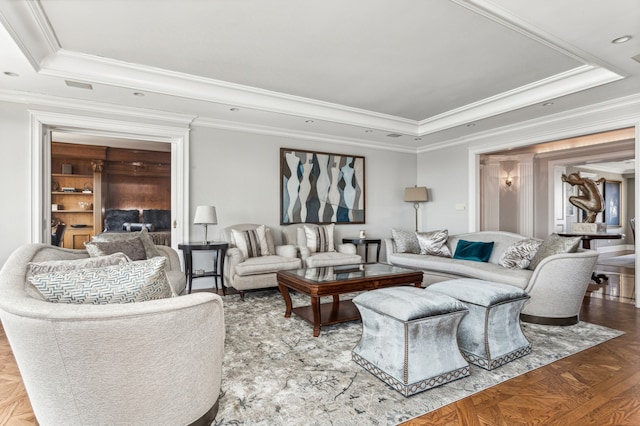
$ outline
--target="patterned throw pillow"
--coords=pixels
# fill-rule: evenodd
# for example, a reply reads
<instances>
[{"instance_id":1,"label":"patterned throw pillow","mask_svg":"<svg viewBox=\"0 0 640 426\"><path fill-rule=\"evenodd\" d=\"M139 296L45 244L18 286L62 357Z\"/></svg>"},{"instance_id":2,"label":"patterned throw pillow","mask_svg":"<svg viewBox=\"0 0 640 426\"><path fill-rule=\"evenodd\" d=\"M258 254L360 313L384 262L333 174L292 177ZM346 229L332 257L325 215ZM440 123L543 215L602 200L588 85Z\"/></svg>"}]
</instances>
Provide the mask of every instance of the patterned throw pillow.
<instances>
[{"instance_id":1,"label":"patterned throw pillow","mask_svg":"<svg viewBox=\"0 0 640 426\"><path fill-rule=\"evenodd\" d=\"M251 230L244 230L244 231L233 229L231 231L232 237L236 246L242 253L245 259L255 257L266 256L271 255L266 238L266 234L265 225L261 225L256 228Z\"/></svg>"},{"instance_id":2,"label":"patterned throw pillow","mask_svg":"<svg viewBox=\"0 0 640 426\"><path fill-rule=\"evenodd\" d=\"M553 233L546 238L539 247L528 268L530 270L534 270L543 259L549 256L562 253L571 253L576 252L581 240L581 237L563 237Z\"/></svg>"},{"instance_id":3,"label":"patterned throw pillow","mask_svg":"<svg viewBox=\"0 0 640 426\"><path fill-rule=\"evenodd\" d=\"M397 253L407 253L420 254L420 246L415 232L411 232L402 230L392 229L391 231L392 235L396 248Z\"/></svg>"},{"instance_id":4,"label":"patterned throw pillow","mask_svg":"<svg viewBox=\"0 0 640 426\"><path fill-rule=\"evenodd\" d=\"M304 226L304 231L307 243L307 246L312 253L319 252L335 252L334 239L334 223L329 225L315 226Z\"/></svg>"},{"instance_id":5,"label":"patterned throw pillow","mask_svg":"<svg viewBox=\"0 0 640 426\"><path fill-rule=\"evenodd\" d=\"M527 269L535 255L542 242L542 240L532 238L530 239L524 239L513 243L504 251L499 260L498 264L503 267L510 269Z\"/></svg>"},{"instance_id":6,"label":"patterned throw pillow","mask_svg":"<svg viewBox=\"0 0 640 426\"><path fill-rule=\"evenodd\" d=\"M54 303L87 304L106 304L139 302L172 297L173 293L169 284L165 270L166 259L162 256L147 260L96 268L82 269L50 272L32 276L28 279L48 301Z\"/></svg>"},{"instance_id":7,"label":"patterned throw pillow","mask_svg":"<svg viewBox=\"0 0 640 426\"><path fill-rule=\"evenodd\" d=\"M85 244L87 251L91 257L104 256L120 252L126 254L132 261L143 260L147 258L143 243L139 237L138 237L117 241L101 242L92 241Z\"/></svg>"},{"instance_id":8,"label":"patterned throw pillow","mask_svg":"<svg viewBox=\"0 0 640 426\"><path fill-rule=\"evenodd\" d=\"M137 233L104 233L96 235L92 238L92 242L105 242L120 241L135 238L137 237L141 239L145 250L147 260L148 259L162 255L156 246L151 236L146 228Z\"/></svg>"},{"instance_id":9,"label":"patterned throw pillow","mask_svg":"<svg viewBox=\"0 0 640 426\"><path fill-rule=\"evenodd\" d=\"M116 253L108 256L92 257L84 258L73 260L57 260L38 262L31 262L27 264L27 277L46 273L70 271L79 269L96 268L121 264L126 263L131 261L124 253ZM25 291L32 297L43 300L45 299L40 292L35 288L28 279L25 283Z\"/></svg>"},{"instance_id":10,"label":"patterned throw pillow","mask_svg":"<svg viewBox=\"0 0 640 426\"><path fill-rule=\"evenodd\" d=\"M448 230L440 230L429 232L417 232L416 234L420 248L420 254L427 255L433 255L445 257L452 257L451 252L446 244L448 237Z\"/></svg>"}]
</instances>

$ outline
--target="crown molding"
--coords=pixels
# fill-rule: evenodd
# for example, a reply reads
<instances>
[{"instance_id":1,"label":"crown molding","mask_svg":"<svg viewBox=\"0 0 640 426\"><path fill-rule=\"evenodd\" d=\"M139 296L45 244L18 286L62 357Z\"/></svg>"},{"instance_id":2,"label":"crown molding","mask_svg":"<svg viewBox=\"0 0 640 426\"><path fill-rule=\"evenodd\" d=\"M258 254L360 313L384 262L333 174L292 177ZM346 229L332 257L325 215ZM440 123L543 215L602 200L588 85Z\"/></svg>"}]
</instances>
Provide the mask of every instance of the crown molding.
<instances>
[{"instance_id":1,"label":"crown molding","mask_svg":"<svg viewBox=\"0 0 640 426\"><path fill-rule=\"evenodd\" d=\"M98 102L59 97L48 95L38 94L27 92L21 92L5 90L0 90L0 100L2 101L25 104L61 108L72 110L80 110L84 112L89 112L119 116L123 116L140 119L153 120L166 123L173 123L177 125L187 126L197 117L193 115L166 112L141 108L118 105L107 104Z\"/></svg>"},{"instance_id":2,"label":"crown molding","mask_svg":"<svg viewBox=\"0 0 640 426\"><path fill-rule=\"evenodd\" d=\"M309 132L245 123L241 123L216 119L199 117L191 124L194 126L199 126L218 129L273 136L284 137L288 137L324 143L332 143L379 150L383 150L403 153L414 154L417 152L415 148L401 147L388 144L378 143L360 139L335 136L319 133Z\"/></svg>"},{"instance_id":3,"label":"crown molding","mask_svg":"<svg viewBox=\"0 0 640 426\"><path fill-rule=\"evenodd\" d=\"M416 152L421 153L443 149L462 144L478 144L474 151L483 152L517 147L531 144L621 128L640 125L640 94L632 95L579 108L490 130L476 133L471 135L424 146L418 148ZM518 136L517 133L525 133L527 136Z\"/></svg>"}]
</instances>

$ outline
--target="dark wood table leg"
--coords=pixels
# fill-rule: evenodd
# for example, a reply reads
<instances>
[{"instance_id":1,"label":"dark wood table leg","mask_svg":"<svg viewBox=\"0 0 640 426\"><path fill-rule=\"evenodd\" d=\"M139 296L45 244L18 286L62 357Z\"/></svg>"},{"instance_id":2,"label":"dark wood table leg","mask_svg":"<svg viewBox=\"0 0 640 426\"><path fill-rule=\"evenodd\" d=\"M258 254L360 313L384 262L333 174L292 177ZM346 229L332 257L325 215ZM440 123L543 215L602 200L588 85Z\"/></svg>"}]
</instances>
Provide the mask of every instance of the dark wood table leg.
<instances>
[{"instance_id":1,"label":"dark wood table leg","mask_svg":"<svg viewBox=\"0 0 640 426\"><path fill-rule=\"evenodd\" d=\"M315 297L311 296L311 302L313 317L313 325L314 329L313 336L318 337L320 333L321 323L320 299L320 297ZM336 297L334 296L334 302Z\"/></svg>"},{"instance_id":2,"label":"dark wood table leg","mask_svg":"<svg viewBox=\"0 0 640 426\"><path fill-rule=\"evenodd\" d=\"M292 301L287 287L279 283L278 282L278 286L281 293L285 302L286 308L284 317L288 319L291 315L292 307Z\"/></svg>"},{"instance_id":3,"label":"dark wood table leg","mask_svg":"<svg viewBox=\"0 0 640 426\"><path fill-rule=\"evenodd\" d=\"M185 269L185 273L187 281L187 294L190 294L192 290L193 271L192 268L192 255L191 251L184 250Z\"/></svg>"}]
</instances>

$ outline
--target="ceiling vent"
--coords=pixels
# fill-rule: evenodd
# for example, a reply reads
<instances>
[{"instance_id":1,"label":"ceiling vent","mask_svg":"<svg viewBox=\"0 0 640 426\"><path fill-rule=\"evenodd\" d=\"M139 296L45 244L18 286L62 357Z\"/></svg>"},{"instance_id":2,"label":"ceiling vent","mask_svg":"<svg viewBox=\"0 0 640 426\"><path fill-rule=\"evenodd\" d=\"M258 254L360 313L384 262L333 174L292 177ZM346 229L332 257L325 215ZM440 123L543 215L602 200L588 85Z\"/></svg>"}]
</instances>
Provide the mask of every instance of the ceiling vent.
<instances>
[{"instance_id":1,"label":"ceiling vent","mask_svg":"<svg viewBox=\"0 0 640 426\"><path fill-rule=\"evenodd\" d=\"M634 56L630 59L632 59L640 63L640 54Z\"/></svg>"},{"instance_id":2,"label":"ceiling vent","mask_svg":"<svg viewBox=\"0 0 640 426\"><path fill-rule=\"evenodd\" d=\"M80 88L81 89L92 90L93 88L91 84L79 82L75 81L65 80L66 85L70 87Z\"/></svg>"},{"instance_id":3,"label":"ceiling vent","mask_svg":"<svg viewBox=\"0 0 640 426\"><path fill-rule=\"evenodd\" d=\"M402 136L401 134L393 133L385 135L388 137L397 138Z\"/></svg>"}]
</instances>

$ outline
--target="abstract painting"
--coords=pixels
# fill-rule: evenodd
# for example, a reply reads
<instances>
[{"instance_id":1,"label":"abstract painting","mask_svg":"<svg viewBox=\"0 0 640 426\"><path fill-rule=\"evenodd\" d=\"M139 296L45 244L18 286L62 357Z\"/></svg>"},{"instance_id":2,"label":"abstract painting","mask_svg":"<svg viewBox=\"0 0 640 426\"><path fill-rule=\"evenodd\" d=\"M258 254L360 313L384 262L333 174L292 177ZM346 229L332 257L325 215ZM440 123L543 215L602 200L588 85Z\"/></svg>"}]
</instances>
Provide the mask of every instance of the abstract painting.
<instances>
[{"instance_id":1,"label":"abstract painting","mask_svg":"<svg viewBox=\"0 0 640 426\"><path fill-rule=\"evenodd\" d=\"M280 172L281 190L280 194L281 224L308 223L321 224L325 223L350 224L365 224L365 162L362 156L346 155L280 148Z\"/></svg>"},{"instance_id":2,"label":"abstract painting","mask_svg":"<svg viewBox=\"0 0 640 426\"><path fill-rule=\"evenodd\" d=\"M620 227L621 223L620 219L621 215L621 190L622 182L620 181L606 180L604 184L604 196L605 206L604 215L607 226L614 227Z\"/></svg>"}]
</instances>

